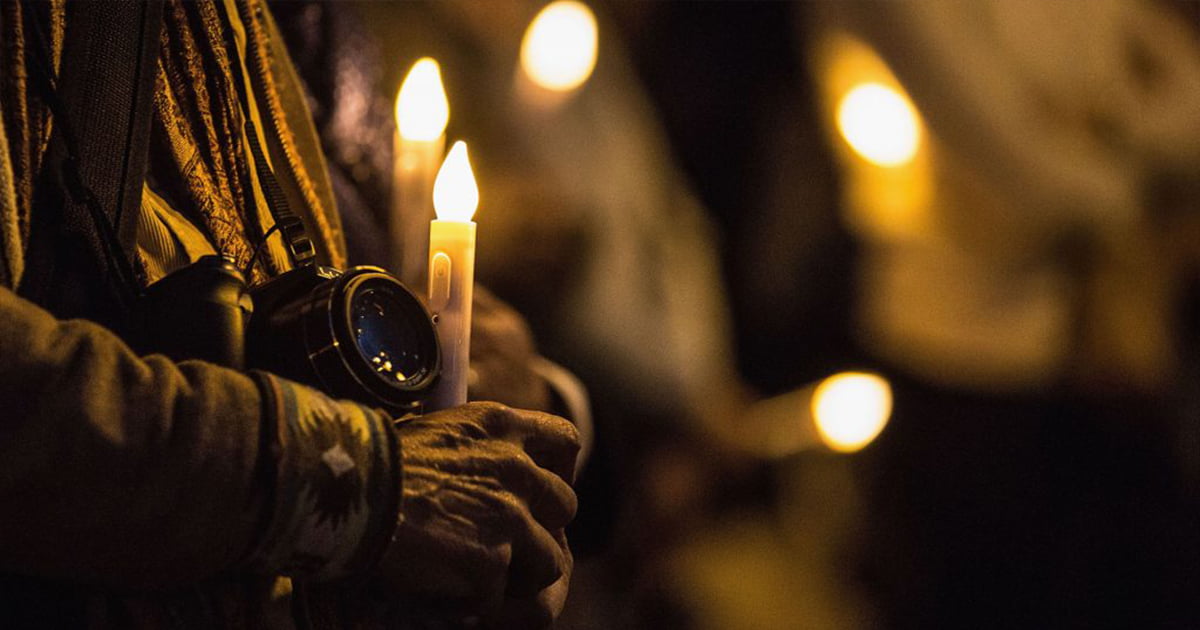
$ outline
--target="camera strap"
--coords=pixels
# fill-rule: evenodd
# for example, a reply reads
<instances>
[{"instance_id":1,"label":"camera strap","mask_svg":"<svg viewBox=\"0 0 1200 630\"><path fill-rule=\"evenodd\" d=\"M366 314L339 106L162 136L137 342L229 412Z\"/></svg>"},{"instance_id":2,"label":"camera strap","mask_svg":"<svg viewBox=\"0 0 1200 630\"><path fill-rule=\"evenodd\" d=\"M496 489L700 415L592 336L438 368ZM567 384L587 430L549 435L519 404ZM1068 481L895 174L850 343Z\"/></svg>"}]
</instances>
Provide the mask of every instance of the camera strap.
<instances>
[{"instance_id":1,"label":"camera strap","mask_svg":"<svg viewBox=\"0 0 1200 630\"><path fill-rule=\"evenodd\" d=\"M271 167L257 132L257 126L250 105L255 96L247 91L251 83L243 73L242 64L234 62L229 65L234 77L233 84L238 95L244 119L244 132L266 206L275 223L270 229L263 232L260 225L257 244L247 267L243 272L247 277L271 234L276 231L280 232L296 269L316 265L316 251L302 220L292 209L275 173ZM245 46L245 62L249 73L256 79L261 79L267 72L261 53L248 37ZM231 20L240 20L244 24L256 18L245 0L236 1L236 15L227 16ZM278 131L269 121L264 119L264 138L270 138L269 133ZM232 54L238 52L239 48L233 39L233 34L229 32L227 44Z\"/></svg>"},{"instance_id":2,"label":"camera strap","mask_svg":"<svg viewBox=\"0 0 1200 630\"><path fill-rule=\"evenodd\" d=\"M278 181L267 162L252 122L248 120L246 124L246 136L255 161L255 166L269 210L275 221L275 226L262 235L249 264L253 265L256 257L272 231L277 230L282 234L293 260L293 264L298 268L315 265L315 249L305 230L302 220L291 210L286 197Z\"/></svg>"}]
</instances>

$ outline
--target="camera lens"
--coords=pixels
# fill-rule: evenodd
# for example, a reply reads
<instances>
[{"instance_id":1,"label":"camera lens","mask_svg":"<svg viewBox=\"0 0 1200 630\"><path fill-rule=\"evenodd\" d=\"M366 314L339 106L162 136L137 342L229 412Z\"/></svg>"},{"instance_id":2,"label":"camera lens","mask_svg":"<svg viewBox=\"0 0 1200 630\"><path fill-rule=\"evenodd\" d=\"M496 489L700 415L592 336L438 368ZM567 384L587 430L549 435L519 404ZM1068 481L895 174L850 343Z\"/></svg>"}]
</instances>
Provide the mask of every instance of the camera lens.
<instances>
[{"instance_id":1,"label":"camera lens","mask_svg":"<svg viewBox=\"0 0 1200 630\"><path fill-rule=\"evenodd\" d=\"M436 379L440 359L435 335L428 313L418 300L392 276L371 268L360 267L350 270L331 284L333 303L340 303L341 317L334 316L335 310L330 311L330 322L335 338L342 347L340 364L347 369L355 382L378 399L398 401L414 400L422 395ZM335 380L327 376L329 369L319 369L327 381Z\"/></svg>"},{"instance_id":2,"label":"camera lens","mask_svg":"<svg viewBox=\"0 0 1200 630\"><path fill-rule=\"evenodd\" d=\"M394 383L405 383L421 377L429 364L420 331L416 330L410 311L392 286L384 285L361 289L352 297L351 312L351 324L357 348L362 357L383 380Z\"/></svg>"},{"instance_id":3,"label":"camera lens","mask_svg":"<svg viewBox=\"0 0 1200 630\"><path fill-rule=\"evenodd\" d=\"M423 304L394 277L378 268L357 267L344 272L319 266L289 272L252 291L255 309L247 336L247 366L266 370L321 389L337 397L348 398L401 413L416 407L439 377L440 355L434 327Z\"/></svg>"}]
</instances>

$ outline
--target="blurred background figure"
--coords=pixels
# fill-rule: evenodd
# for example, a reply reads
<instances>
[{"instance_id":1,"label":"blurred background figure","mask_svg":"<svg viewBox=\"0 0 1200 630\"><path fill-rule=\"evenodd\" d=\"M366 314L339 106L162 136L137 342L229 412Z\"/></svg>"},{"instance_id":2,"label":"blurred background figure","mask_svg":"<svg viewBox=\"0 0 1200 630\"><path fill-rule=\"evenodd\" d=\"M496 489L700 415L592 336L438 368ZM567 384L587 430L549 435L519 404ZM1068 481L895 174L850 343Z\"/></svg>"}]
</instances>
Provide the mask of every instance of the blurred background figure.
<instances>
[{"instance_id":1,"label":"blurred background figure","mask_svg":"<svg viewBox=\"0 0 1200 630\"><path fill-rule=\"evenodd\" d=\"M852 291L844 322L822 330L846 345L820 359L862 353L889 376L895 389L895 417L886 433L851 464L865 507L845 570L887 627L1194 625L1197 554L1194 288L1197 190L1197 6L1193 3L920 3L819 3L783 8L797 28L789 38L804 65L775 67L774 73L813 87L755 85L772 96L758 101L778 122L747 143L746 167L774 193L730 225L733 246L727 254L740 340L766 329L802 329L821 305L822 271ZM694 72L692 81L664 81L667 122L675 104L678 142L705 145L686 121L697 116L725 117L733 101ZM720 68L732 60L771 63L760 38L736 40L691 67ZM800 362L768 346L782 335L742 345L767 372ZM780 260L791 260L792 284L736 293ZM744 23L748 18L727 5L693 21L722 33L714 24ZM732 627L772 627L772 621L747 621L765 602L731 613ZM837 197L820 197L828 188L817 154L837 165ZM848 256L828 218L835 207L839 222L859 244ZM797 492L779 496L779 514L814 502ZM691 167L703 191L715 169L700 156ZM688 113L699 92L715 95L723 105ZM646 38L651 58L672 48L657 34ZM800 587L796 572L779 571L778 583ZM721 570L712 571L710 594L721 593ZM787 549L760 532L760 546ZM729 198L754 199L745 186Z\"/></svg>"},{"instance_id":2,"label":"blurred background figure","mask_svg":"<svg viewBox=\"0 0 1200 630\"><path fill-rule=\"evenodd\" d=\"M1200 35L1194 2L927 2L890 5L843 3L814 6L806 55L819 89L822 117L843 174L842 215L863 246L856 278L856 326L862 346L902 375L896 423L865 472L871 498L865 568L891 625L921 627L986 623L1001 626L1177 626L1197 623L1197 601L1187 593L1197 577L1197 456L1195 300L1200 194Z\"/></svg>"},{"instance_id":3,"label":"blurred background figure","mask_svg":"<svg viewBox=\"0 0 1200 630\"><path fill-rule=\"evenodd\" d=\"M837 620L900 627L1071 625L1194 625L1198 615L1189 588L1197 576L1194 290L1197 188L1197 6L1193 3L951 3L664 6L641 25L640 62L685 166L727 233L726 264L744 375L768 393L817 376L822 362L871 364L888 375L895 390L895 418L876 444L851 461L850 485L820 479L813 455L776 467L773 519L733 521L743 530L716 526L688 557L692 577L680 589L716 628L792 626L828 627L814 611L853 609ZM835 579L816 583L798 563L813 535L824 544ZM845 519L822 538L821 518L837 514L830 496L842 496ZM738 165L739 177L722 177L729 164Z\"/></svg>"},{"instance_id":4,"label":"blurred background figure","mask_svg":"<svg viewBox=\"0 0 1200 630\"><path fill-rule=\"evenodd\" d=\"M395 90L414 61L428 55L440 61L451 113L447 137L468 139L482 190L478 277L526 316L543 350L588 383L596 422L596 449L580 481L581 511L571 534L580 560L562 628L1183 627L1199 625L1200 463L1196 267L1200 236L1200 4L1168 1L1034 2L623 3L453 2L282 3L276 13L310 90L356 262L386 263Z\"/></svg>"}]
</instances>

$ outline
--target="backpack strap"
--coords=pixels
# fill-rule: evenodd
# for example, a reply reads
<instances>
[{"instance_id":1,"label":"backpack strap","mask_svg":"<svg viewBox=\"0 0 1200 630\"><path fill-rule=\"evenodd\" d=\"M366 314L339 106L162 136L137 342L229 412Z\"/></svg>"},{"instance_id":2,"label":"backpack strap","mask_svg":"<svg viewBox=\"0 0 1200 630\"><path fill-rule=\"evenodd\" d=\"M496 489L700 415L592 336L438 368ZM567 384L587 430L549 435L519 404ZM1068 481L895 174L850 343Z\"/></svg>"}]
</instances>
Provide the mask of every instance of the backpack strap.
<instances>
[{"instance_id":1,"label":"backpack strap","mask_svg":"<svg viewBox=\"0 0 1200 630\"><path fill-rule=\"evenodd\" d=\"M87 257L99 266L99 276L124 311L140 289L140 280L131 261L135 259L137 220L145 177L163 7L163 0L95 2L85 0L68 3L60 72L54 76L44 39L35 54L42 56L40 86L55 119L43 183L60 190L49 192L43 199L61 199L61 213L56 230L47 229L31 259L45 267L40 274L45 281L54 277L54 251L68 241L84 244Z\"/></svg>"}]
</instances>

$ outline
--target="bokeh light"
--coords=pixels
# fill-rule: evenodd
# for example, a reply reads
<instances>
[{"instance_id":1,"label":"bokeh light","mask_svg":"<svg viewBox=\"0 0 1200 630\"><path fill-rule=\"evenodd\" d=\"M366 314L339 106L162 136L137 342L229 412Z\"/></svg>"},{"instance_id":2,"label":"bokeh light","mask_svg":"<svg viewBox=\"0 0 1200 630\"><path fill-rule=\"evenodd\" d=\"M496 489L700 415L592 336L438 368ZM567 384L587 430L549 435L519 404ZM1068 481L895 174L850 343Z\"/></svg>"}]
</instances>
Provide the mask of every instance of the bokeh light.
<instances>
[{"instance_id":1,"label":"bokeh light","mask_svg":"<svg viewBox=\"0 0 1200 630\"><path fill-rule=\"evenodd\" d=\"M570 91L582 85L590 76L595 66L598 52L598 31L595 16L587 6L573 0L560 0L547 6L534 18L525 34L521 47L520 60L523 71L534 83L546 89L558 92Z\"/></svg>"},{"instance_id":2,"label":"bokeh light","mask_svg":"<svg viewBox=\"0 0 1200 630\"><path fill-rule=\"evenodd\" d=\"M891 387L885 379L875 374L856 372L838 373L822 381L813 393L812 410L814 420L821 437L828 447L838 452L852 452L863 448L877 437L886 425L891 415L893 399Z\"/></svg>"},{"instance_id":3,"label":"bokeh light","mask_svg":"<svg viewBox=\"0 0 1200 630\"><path fill-rule=\"evenodd\" d=\"M425 57L415 63L404 80L399 91L396 104L396 122L401 135L405 140L426 141L436 141L445 131L449 118L449 109L448 100L443 87L439 65L433 58Z\"/></svg>"},{"instance_id":4,"label":"bokeh light","mask_svg":"<svg viewBox=\"0 0 1200 630\"><path fill-rule=\"evenodd\" d=\"M842 136L855 152L873 164L885 167L893 167L909 163L916 154L921 138L921 127L917 111L905 95L894 89L880 83L864 83L854 87L846 93L837 106L837 125Z\"/></svg>"}]
</instances>

